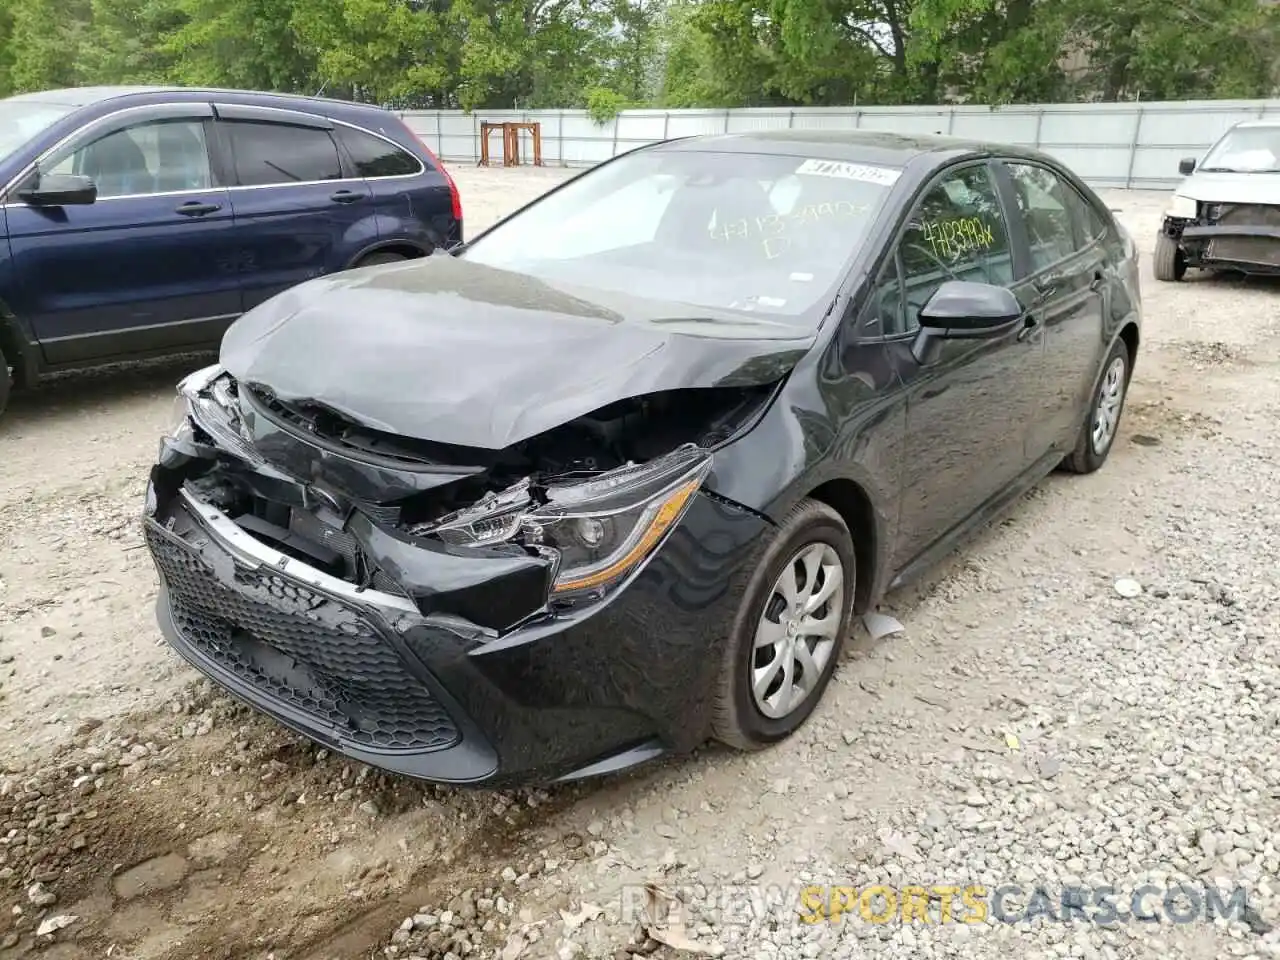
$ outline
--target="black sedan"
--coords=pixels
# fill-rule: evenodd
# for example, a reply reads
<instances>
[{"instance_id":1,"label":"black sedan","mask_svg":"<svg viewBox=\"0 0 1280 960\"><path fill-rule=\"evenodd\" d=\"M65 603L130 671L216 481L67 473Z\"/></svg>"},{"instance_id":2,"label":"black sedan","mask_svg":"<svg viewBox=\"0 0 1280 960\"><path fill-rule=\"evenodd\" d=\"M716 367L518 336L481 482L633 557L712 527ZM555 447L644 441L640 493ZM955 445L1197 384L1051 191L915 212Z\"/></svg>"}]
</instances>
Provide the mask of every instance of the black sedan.
<instances>
[{"instance_id":1,"label":"black sedan","mask_svg":"<svg viewBox=\"0 0 1280 960\"><path fill-rule=\"evenodd\" d=\"M677 140L639 149L581 174L450 253L308 281L249 312L225 334L219 362L182 383L178 424L164 440L148 491L144 529L160 575L159 622L172 645L199 670L245 701L328 748L392 772L454 785L566 780L607 773L714 739L748 751L781 741L805 722L829 683L851 622L1058 466L1083 474L1101 467L1113 443L1139 343L1140 311L1135 245L1092 191L1053 159L1033 151L943 138L799 130Z\"/></svg>"}]
</instances>

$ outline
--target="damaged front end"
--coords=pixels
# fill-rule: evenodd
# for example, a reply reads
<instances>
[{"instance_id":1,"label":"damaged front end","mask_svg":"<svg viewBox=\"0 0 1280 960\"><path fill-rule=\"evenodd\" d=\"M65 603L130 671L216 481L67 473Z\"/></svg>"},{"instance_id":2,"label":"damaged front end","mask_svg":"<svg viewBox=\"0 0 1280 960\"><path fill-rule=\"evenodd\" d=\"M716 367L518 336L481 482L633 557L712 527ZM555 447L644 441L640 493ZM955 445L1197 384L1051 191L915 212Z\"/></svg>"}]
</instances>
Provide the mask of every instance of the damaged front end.
<instances>
[{"instance_id":1,"label":"damaged front end","mask_svg":"<svg viewBox=\"0 0 1280 960\"><path fill-rule=\"evenodd\" d=\"M1201 202L1178 196L1172 211L1165 217L1162 232L1181 247L1188 267L1238 271L1253 274L1280 274L1280 204Z\"/></svg>"},{"instance_id":2,"label":"damaged front end","mask_svg":"<svg viewBox=\"0 0 1280 960\"><path fill-rule=\"evenodd\" d=\"M302 733L390 769L452 782L476 780L495 762L459 749L450 763L429 768L386 762L388 753L417 754L494 741L502 725L473 677L449 690L448 675L476 653L541 633L607 604L639 573L699 500L717 446L745 429L768 405L776 385L675 391L622 401L500 451L454 447L379 433L319 405L281 402L265 386L240 384L216 365L182 382L177 425L164 439L147 494L146 537L162 578L161 622L178 651L229 689ZM616 718L617 730L600 721L601 744L643 739L644 725ZM742 513L744 541L758 532L759 519ZM478 719L485 732L468 740L464 727Z\"/></svg>"}]
</instances>

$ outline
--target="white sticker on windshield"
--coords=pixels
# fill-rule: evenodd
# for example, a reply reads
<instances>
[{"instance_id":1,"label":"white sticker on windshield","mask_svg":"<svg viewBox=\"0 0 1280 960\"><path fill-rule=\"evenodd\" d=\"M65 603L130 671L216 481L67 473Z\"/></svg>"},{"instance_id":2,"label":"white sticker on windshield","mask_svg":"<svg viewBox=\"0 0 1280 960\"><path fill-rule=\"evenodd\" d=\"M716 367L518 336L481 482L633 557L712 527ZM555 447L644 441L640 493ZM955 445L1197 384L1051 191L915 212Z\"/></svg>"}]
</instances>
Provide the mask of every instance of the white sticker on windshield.
<instances>
[{"instance_id":1,"label":"white sticker on windshield","mask_svg":"<svg viewBox=\"0 0 1280 960\"><path fill-rule=\"evenodd\" d=\"M797 168L796 173L802 175L834 177L878 184L884 186L892 186L900 176L900 171L882 167L827 160L807 159Z\"/></svg>"},{"instance_id":2,"label":"white sticker on windshield","mask_svg":"<svg viewBox=\"0 0 1280 960\"><path fill-rule=\"evenodd\" d=\"M790 280L797 282L813 282L814 276L812 273L794 272L790 274Z\"/></svg>"}]
</instances>

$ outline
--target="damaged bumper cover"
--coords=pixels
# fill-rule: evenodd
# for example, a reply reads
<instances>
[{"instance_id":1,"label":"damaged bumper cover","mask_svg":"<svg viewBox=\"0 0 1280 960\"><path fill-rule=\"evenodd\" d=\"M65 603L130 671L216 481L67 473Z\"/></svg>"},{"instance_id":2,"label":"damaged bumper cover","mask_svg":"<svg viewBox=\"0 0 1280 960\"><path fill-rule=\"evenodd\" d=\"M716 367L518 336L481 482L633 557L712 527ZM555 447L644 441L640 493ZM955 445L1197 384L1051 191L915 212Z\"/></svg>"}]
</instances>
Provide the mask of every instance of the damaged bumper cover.
<instances>
[{"instance_id":1,"label":"damaged bumper cover","mask_svg":"<svg viewBox=\"0 0 1280 960\"><path fill-rule=\"evenodd\" d=\"M1167 216L1164 221L1163 232L1180 244L1190 266L1234 269L1249 273L1280 273L1280 205L1251 204L1200 203L1196 219Z\"/></svg>"},{"instance_id":2,"label":"damaged bumper cover","mask_svg":"<svg viewBox=\"0 0 1280 960\"><path fill-rule=\"evenodd\" d=\"M516 484L460 510L416 525L394 522L385 506L360 502L375 478L397 492L426 483L424 471L394 470L384 461L348 459L349 482L325 484L282 471L277 464L297 465L305 438L294 437L289 456L260 442L270 424L233 424L220 415L228 401L207 378L186 390L186 425L164 440L148 489L144 527L162 584L157 614L165 637L185 659L232 694L320 744L360 761L407 776L460 785L555 780L602 774L697 745L708 733L708 692L766 521L703 490L710 454L685 447L658 461L546 487L536 497L528 485ZM230 508L223 487L282 508L288 519Z\"/></svg>"}]
</instances>

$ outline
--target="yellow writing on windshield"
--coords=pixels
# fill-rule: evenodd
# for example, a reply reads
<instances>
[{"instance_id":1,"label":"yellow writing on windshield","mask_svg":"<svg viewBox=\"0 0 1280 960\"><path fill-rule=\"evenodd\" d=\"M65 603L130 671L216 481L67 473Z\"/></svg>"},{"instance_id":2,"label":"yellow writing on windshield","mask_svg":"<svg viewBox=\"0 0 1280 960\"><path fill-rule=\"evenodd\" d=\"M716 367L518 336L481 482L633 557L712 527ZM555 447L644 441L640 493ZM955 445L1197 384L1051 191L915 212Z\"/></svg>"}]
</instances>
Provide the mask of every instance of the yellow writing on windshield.
<instances>
[{"instance_id":1,"label":"yellow writing on windshield","mask_svg":"<svg viewBox=\"0 0 1280 960\"><path fill-rule=\"evenodd\" d=\"M711 239L718 241L758 238L765 240L782 236L793 226L806 225L836 218L847 219L866 214L869 210L869 206L853 204L847 200L806 205L786 214L773 214L762 217L742 218L711 228L709 232Z\"/></svg>"},{"instance_id":2,"label":"yellow writing on windshield","mask_svg":"<svg viewBox=\"0 0 1280 960\"><path fill-rule=\"evenodd\" d=\"M930 245L935 255L952 258L964 252L971 252L977 250L989 250L994 244L993 228L978 217L971 217L941 221L927 221L920 225L924 238Z\"/></svg>"}]
</instances>

